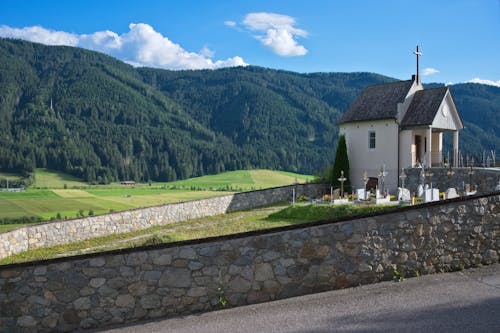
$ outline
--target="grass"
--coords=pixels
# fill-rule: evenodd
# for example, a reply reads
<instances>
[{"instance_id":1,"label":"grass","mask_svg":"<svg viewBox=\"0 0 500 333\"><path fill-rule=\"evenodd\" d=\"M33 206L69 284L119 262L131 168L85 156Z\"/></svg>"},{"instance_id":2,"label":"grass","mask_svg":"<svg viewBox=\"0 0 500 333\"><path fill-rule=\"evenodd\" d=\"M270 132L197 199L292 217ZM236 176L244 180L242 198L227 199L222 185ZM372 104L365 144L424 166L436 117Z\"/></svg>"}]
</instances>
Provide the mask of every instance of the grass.
<instances>
[{"instance_id":1,"label":"grass","mask_svg":"<svg viewBox=\"0 0 500 333\"><path fill-rule=\"evenodd\" d=\"M267 219L271 221L276 220L297 220L302 221L306 220L308 221L328 219L365 214L374 212L391 210L400 207L392 205L391 206L377 205L362 205L364 206L350 204L344 205L302 205L294 205L275 213L269 215Z\"/></svg>"},{"instance_id":2,"label":"grass","mask_svg":"<svg viewBox=\"0 0 500 333\"><path fill-rule=\"evenodd\" d=\"M57 171L40 168L35 169L34 176L34 182L33 187L44 188L52 188L50 189L59 188L64 188L66 184L66 186L70 188L73 187L83 187L88 186L88 184L77 178L73 176Z\"/></svg>"},{"instance_id":3,"label":"grass","mask_svg":"<svg viewBox=\"0 0 500 333\"><path fill-rule=\"evenodd\" d=\"M165 185L170 187L174 186L184 188L210 189L214 190L221 189L251 190L282 186L292 184L297 180L300 183L312 180L314 176L301 175L287 172L268 170L239 170L235 171L225 172L217 175L203 176L180 181L166 183Z\"/></svg>"},{"instance_id":4,"label":"grass","mask_svg":"<svg viewBox=\"0 0 500 333\"><path fill-rule=\"evenodd\" d=\"M337 205L333 206L323 205L299 205L291 206L285 203L256 209L185 221L173 225L159 226L130 233L107 236L70 244L26 251L0 260L0 264L4 264L45 259L78 254L97 252L108 250L194 239L201 239L209 237L239 233L249 231L304 223L326 218L337 218L349 215L353 216L376 211L391 210L396 206L369 206Z\"/></svg>"},{"instance_id":5,"label":"grass","mask_svg":"<svg viewBox=\"0 0 500 333\"><path fill-rule=\"evenodd\" d=\"M35 216L47 220L55 218L59 215L63 218L76 218L82 210L86 216L91 209L96 214L159 205L176 202L194 200L229 194L228 189L238 190L248 190L280 186L294 183L296 179L303 182L312 178L311 176L299 175L286 172L266 170L244 170L228 172L216 175L200 177L181 181L166 183L138 184L132 187L115 184L91 186L76 178L66 174L46 169L36 169L34 174L35 182L33 187L29 188L24 192L0 192L0 219L7 218L19 218L27 216Z\"/></svg>"}]
</instances>

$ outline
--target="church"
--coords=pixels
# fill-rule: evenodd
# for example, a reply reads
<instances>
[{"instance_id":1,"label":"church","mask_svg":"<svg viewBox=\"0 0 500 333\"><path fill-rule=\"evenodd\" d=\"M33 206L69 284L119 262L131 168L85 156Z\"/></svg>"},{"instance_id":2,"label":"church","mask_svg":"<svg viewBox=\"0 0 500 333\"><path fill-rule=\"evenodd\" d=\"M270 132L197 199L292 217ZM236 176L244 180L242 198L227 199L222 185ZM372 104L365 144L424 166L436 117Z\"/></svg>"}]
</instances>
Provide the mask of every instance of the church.
<instances>
[{"instance_id":1,"label":"church","mask_svg":"<svg viewBox=\"0 0 500 333\"><path fill-rule=\"evenodd\" d=\"M399 175L402 168L442 166L444 161L443 150L443 132L453 132L453 154L450 158L457 167L458 153L459 130L463 129L463 124L455 104L450 90L446 86L428 89L424 89L420 80L419 69L419 58L421 54L418 45L415 53L417 60L417 73L409 80L376 85L366 87L339 121L340 135L345 135L350 168L350 183L356 188L361 188L365 186L362 180L364 172L369 177L379 178L382 167L387 174L385 178L385 188L391 191L395 191L399 185Z\"/></svg>"}]
</instances>

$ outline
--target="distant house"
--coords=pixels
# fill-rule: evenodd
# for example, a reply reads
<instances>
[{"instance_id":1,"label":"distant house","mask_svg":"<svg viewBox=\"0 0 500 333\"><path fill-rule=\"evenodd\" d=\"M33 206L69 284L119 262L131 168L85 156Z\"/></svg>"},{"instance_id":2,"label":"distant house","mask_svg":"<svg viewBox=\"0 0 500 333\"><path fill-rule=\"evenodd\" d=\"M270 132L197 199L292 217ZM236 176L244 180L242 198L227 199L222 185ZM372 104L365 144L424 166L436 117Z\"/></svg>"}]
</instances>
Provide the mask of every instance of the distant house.
<instances>
[{"instance_id":1,"label":"distant house","mask_svg":"<svg viewBox=\"0 0 500 333\"><path fill-rule=\"evenodd\" d=\"M120 183L121 185L132 186L136 185L136 182L134 181L121 181Z\"/></svg>"},{"instance_id":2,"label":"distant house","mask_svg":"<svg viewBox=\"0 0 500 333\"><path fill-rule=\"evenodd\" d=\"M417 46L417 75L413 75L411 80L375 85L367 87L354 102L340 120L340 134L345 134L350 167L351 184L357 188L363 187L362 177L365 170L369 177L378 177L381 167L385 167L387 174L385 180L386 188L393 190L398 187L399 174L401 169L423 165L427 167L443 165L443 154L442 145L444 132L453 131L453 162L456 167L458 158L458 131L463 129L463 124L448 87L441 87L424 90L419 77L418 58L420 54Z\"/></svg>"}]
</instances>

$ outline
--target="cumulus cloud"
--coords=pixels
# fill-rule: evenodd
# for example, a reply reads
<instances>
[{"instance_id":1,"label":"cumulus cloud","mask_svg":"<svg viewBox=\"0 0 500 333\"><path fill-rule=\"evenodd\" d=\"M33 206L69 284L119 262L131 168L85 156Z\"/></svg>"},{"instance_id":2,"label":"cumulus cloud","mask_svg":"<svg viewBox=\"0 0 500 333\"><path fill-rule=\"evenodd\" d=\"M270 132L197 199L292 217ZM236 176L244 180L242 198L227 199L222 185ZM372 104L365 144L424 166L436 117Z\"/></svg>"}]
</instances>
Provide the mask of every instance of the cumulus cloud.
<instances>
[{"instance_id":1,"label":"cumulus cloud","mask_svg":"<svg viewBox=\"0 0 500 333\"><path fill-rule=\"evenodd\" d=\"M21 39L51 45L64 45L81 47L105 53L125 61L135 66L146 66L170 69L213 69L225 67L243 66L247 65L241 57L237 56L223 60L212 61L214 52L205 47L200 53L188 51L153 29L150 25L143 23L131 23L129 27L129 31L120 35L111 31L99 31L92 34L74 34L61 31L56 31L37 26L21 28L14 28L6 26L0 26L0 37Z\"/></svg>"},{"instance_id":2,"label":"cumulus cloud","mask_svg":"<svg viewBox=\"0 0 500 333\"><path fill-rule=\"evenodd\" d=\"M434 68L424 68L423 71L423 75L426 76L435 74L440 72L440 71Z\"/></svg>"},{"instance_id":3,"label":"cumulus cloud","mask_svg":"<svg viewBox=\"0 0 500 333\"><path fill-rule=\"evenodd\" d=\"M236 27L237 23L234 21L227 20L229 21L225 21L224 24L225 25L229 27Z\"/></svg>"},{"instance_id":4,"label":"cumulus cloud","mask_svg":"<svg viewBox=\"0 0 500 333\"><path fill-rule=\"evenodd\" d=\"M246 15L243 21L243 25L252 32L255 38L275 53L281 56L302 56L308 53L308 51L303 45L299 45L297 41L297 37L307 37L308 33L304 30L295 27L296 23L294 18L286 15L263 12L258 13L250 13Z\"/></svg>"},{"instance_id":5,"label":"cumulus cloud","mask_svg":"<svg viewBox=\"0 0 500 333\"><path fill-rule=\"evenodd\" d=\"M499 87L500 87L500 80L494 81L493 80L481 79L476 77L466 82L467 83L476 83L488 85Z\"/></svg>"}]
</instances>

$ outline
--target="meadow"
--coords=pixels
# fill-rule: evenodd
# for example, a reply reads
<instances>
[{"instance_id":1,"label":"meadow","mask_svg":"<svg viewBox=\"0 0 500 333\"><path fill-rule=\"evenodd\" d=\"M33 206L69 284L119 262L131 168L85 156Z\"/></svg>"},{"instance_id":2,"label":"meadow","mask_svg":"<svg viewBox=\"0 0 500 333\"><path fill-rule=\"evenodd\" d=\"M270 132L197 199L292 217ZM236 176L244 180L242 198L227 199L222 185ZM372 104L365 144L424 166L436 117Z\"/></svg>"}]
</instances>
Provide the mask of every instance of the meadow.
<instances>
[{"instance_id":1,"label":"meadow","mask_svg":"<svg viewBox=\"0 0 500 333\"><path fill-rule=\"evenodd\" d=\"M0 232L8 230L21 224L29 223L26 218L35 218L41 221L68 219L131 209L206 198L224 195L240 191L245 191L280 186L312 180L312 176L302 175L278 171L264 170L243 170L228 172L216 175L199 177L175 182L163 183L138 184L131 186L114 183L106 185L90 185L72 176L45 169L36 169L34 175L34 184L23 192L0 192Z\"/></svg>"}]
</instances>

